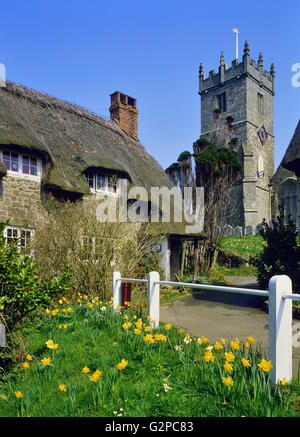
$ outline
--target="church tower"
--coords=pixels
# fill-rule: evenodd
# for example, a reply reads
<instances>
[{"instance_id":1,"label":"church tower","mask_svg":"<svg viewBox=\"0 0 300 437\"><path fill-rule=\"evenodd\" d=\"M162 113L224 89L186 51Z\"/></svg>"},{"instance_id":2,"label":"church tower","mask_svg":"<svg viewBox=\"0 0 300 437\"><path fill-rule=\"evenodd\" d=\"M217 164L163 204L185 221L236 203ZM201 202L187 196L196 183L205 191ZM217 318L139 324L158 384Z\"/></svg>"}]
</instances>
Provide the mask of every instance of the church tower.
<instances>
[{"instance_id":1,"label":"church tower","mask_svg":"<svg viewBox=\"0 0 300 437\"><path fill-rule=\"evenodd\" d=\"M273 103L275 73L273 63L269 72L263 69L263 58L260 52L257 64L250 56L248 41L245 41L242 63L235 59L229 69L225 63L222 51L218 72L210 71L209 76L205 78L202 63L199 69L199 93L201 97L201 137L211 139L216 129L216 119L225 126L231 125L230 136L232 140L232 144L236 143L236 150L243 165L243 174L232 190L232 198L238 206L238 213L234 213L234 219L229 219L232 225L243 227L245 233L255 233L258 226L264 218L268 221L270 217L270 179L274 173Z\"/></svg>"}]
</instances>

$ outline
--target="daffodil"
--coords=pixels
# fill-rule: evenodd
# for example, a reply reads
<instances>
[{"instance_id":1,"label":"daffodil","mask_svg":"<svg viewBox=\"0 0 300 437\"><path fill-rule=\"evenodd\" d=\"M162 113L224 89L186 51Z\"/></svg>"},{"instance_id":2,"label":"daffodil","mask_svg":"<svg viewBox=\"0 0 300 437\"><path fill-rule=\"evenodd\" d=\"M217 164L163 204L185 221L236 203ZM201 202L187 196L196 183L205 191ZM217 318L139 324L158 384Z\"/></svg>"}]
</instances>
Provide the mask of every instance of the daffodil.
<instances>
[{"instance_id":1,"label":"daffodil","mask_svg":"<svg viewBox=\"0 0 300 437\"><path fill-rule=\"evenodd\" d=\"M121 362L119 362L116 366L116 367L118 370L122 370L126 368L125 367L128 365L128 361L124 359L122 359Z\"/></svg>"},{"instance_id":2,"label":"daffodil","mask_svg":"<svg viewBox=\"0 0 300 437\"><path fill-rule=\"evenodd\" d=\"M204 357L204 361L207 362L214 362L214 357L211 351L206 351Z\"/></svg>"},{"instance_id":3,"label":"daffodil","mask_svg":"<svg viewBox=\"0 0 300 437\"><path fill-rule=\"evenodd\" d=\"M26 355L26 360L29 361L31 361L32 360L32 356L29 354Z\"/></svg>"},{"instance_id":4,"label":"daffodil","mask_svg":"<svg viewBox=\"0 0 300 437\"><path fill-rule=\"evenodd\" d=\"M231 377L230 376L228 377L223 377L222 382L227 386L233 386L234 383Z\"/></svg>"},{"instance_id":5,"label":"daffodil","mask_svg":"<svg viewBox=\"0 0 300 437\"><path fill-rule=\"evenodd\" d=\"M225 352L224 358L225 356L225 360L229 362L234 361L235 357L233 353L231 352L227 352L226 354Z\"/></svg>"},{"instance_id":6,"label":"daffodil","mask_svg":"<svg viewBox=\"0 0 300 437\"><path fill-rule=\"evenodd\" d=\"M23 395L21 391L16 391L15 394L16 398L20 399L21 397L22 399Z\"/></svg>"},{"instance_id":7,"label":"daffodil","mask_svg":"<svg viewBox=\"0 0 300 437\"><path fill-rule=\"evenodd\" d=\"M93 382L97 382L102 374L102 372L98 370L97 370L91 375L90 380Z\"/></svg>"},{"instance_id":8,"label":"daffodil","mask_svg":"<svg viewBox=\"0 0 300 437\"><path fill-rule=\"evenodd\" d=\"M66 385L64 384L60 384L58 387L59 390L63 392L66 392L67 390Z\"/></svg>"},{"instance_id":9,"label":"daffodil","mask_svg":"<svg viewBox=\"0 0 300 437\"><path fill-rule=\"evenodd\" d=\"M23 362L22 365L23 368L25 369L29 368L29 363L27 362Z\"/></svg>"},{"instance_id":10,"label":"daffodil","mask_svg":"<svg viewBox=\"0 0 300 437\"><path fill-rule=\"evenodd\" d=\"M243 367L251 367L251 365L249 361L250 360L248 360L244 358L241 359Z\"/></svg>"},{"instance_id":11,"label":"daffodil","mask_svg":"<svg viewBox=\"0 0 300 437\"><path fill-rule=\"evenodd\" d=\"M48 357L44 357L41 361L41 362L44 366L49 365L50 365L51 361L52 360Z\"/></svg>"},{"instance_id":12,"label":"daffodil","mask_svg":"<svg viewBox=\"0 0 300 437\"><path fill-rule=\"evenodd\" d=\"M259 371L263 371L267 373L273 368L272 363L271 365L271 361L267 361L264 359L262 359L261 363L258 363L258 367Z\"/></svg>"},{"instance_id":13,"label":"daffodil","mask_svg":"<svg viewBox=\"0 0 300 437\"><path fill-rule=\"evenodd\" d=\"M144 338L144 342L146 343L153 344L155 343L155 340L152 334L147 334Z\"/></svg>"},{"instance_id":14,"label":"daffodil","mask_svg":"<svg viewBox=\"0 0 300 437\"><path fill-rule=\"evenodd\" d=\"M82 373L84 373L85 374L90 372L90 369L86 366L82 369Z\"/></svg>"},{"instance_id":15,"label":"daffodil","mask_svg":"<svg viewBox=\"0 0 300 437\"><path fill-rule=\"evenodd\" d=\"M217 342L214 344L214 349L218 350L223 349L223 345L222 347L221 343Z\"/></svg>"},{"instance_id":16,"label":"daffodil","mask_svg":"<svg viewBox=\"0 0 300 437\"><path fill-rule=\"evenodd\" d=\"M224 369L230 373L233 371L233 367L227 360L224 365L223 364Z\"/></svg>"},{"instance_id":17,"label":"daffodil","mask_svg":"<svg viewBox=\"0 0 300 437\"><path fill-rule=\"evenodd\" d=\"M231 342L231 346L232 350L239 350L240 348L240 342L237 338L236 340Z\"/></svg>"}]
</instances>

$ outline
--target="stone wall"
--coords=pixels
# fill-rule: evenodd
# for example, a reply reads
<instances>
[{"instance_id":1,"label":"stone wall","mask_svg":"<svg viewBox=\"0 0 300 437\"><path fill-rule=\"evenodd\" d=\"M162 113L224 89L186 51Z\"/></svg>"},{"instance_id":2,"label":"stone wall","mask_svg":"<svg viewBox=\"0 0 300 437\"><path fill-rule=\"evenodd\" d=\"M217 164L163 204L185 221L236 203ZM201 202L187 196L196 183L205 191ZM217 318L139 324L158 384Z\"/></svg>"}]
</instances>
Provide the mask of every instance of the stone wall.
<instances>
[{"instance_id":1,"label":"stone wall","mask_svg":"<svg viewBox=\"0 0 300 437\"><path fill-rule=\"evenodd\" d=\"M0 221L5 221L9 219L11 225L18 227L35 228L36 221L40 218L42 209L41 198L41 182L32 180L19 178L7 175L0 180Z\"/></svg>"}]
</instances>

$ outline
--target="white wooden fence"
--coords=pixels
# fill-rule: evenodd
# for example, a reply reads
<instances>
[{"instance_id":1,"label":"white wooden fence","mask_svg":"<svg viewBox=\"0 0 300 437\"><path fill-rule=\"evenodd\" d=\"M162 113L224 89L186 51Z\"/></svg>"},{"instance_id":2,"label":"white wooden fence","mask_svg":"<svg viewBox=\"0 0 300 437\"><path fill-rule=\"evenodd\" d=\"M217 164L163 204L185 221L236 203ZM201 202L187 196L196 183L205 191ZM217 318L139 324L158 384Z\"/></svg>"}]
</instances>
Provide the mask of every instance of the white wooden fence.
<instances>
[{"instance_id":1,"label":"white wooden fence","mask_svg":"<svg viewBox=\"0 0 300 437\"><path fill-rule=\"evenodd\" d=\"M160 292L160 285L168 285L183 286L189 288L218 291L223 291L235 293L262 296L268 297L269 301L269 358L273 366L271 373L271 380L276 383L284 378L288 383L292 378L292 300L300 300L300 295L292 293L292 283L289 277L285 275L273 276L269 282L269 290L264 291L260 290L230 287L167 281L161 281L158 272L150 272L147 279L142 279L122 278L119 272L114 272L112 278L113 304L115 309L121 305L121 282L135 282L147 284L148 290L148 313L156 328L159 324Z\"/></svg>"}]
</instances>

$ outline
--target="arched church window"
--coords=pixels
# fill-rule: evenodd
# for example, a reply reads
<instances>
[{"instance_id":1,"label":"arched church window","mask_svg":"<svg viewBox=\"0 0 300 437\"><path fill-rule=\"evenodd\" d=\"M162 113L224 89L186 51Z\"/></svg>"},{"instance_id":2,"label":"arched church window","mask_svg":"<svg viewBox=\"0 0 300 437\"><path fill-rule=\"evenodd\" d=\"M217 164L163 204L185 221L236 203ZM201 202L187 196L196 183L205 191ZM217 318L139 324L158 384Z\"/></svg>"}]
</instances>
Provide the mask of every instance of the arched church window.
<instances>
[{"instance_id":1,"label":"arched church window","mask_svg":"<svg viewBox=\"0 0 300 437\"><path fill-rule=\"evenodd\" d=\"M279 208L280 212L280 216L283 221L287 222L289 218L296 223L297 213L296 189L296 180L290 179L285 182L282 185L278 190Z\"/></svg>"}]
</instances>

